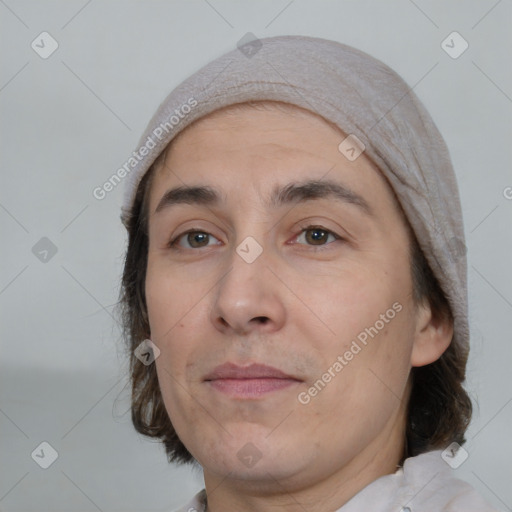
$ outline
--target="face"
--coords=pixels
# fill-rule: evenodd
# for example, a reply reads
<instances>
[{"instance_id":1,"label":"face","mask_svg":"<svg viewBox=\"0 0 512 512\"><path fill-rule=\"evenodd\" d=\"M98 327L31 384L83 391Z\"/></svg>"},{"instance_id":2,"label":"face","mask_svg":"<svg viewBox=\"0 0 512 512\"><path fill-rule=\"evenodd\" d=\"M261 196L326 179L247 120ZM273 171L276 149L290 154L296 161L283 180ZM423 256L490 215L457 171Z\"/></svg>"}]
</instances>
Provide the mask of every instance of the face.
<instances>
[{"instance_id":1,"label":"face","mask_svg":"<svg viewBox=\"0 0 512 512\"><path fill-rule=\"evenodd\" d=\"M156 367L164 403L178 436L204 469L206 479L228 475L246 483L279 481L301 486L344 471L349 465L361 469L379 453L394 453L390 464L394 468L400 455L405 421L405 397L418 319L412 298L408 233L388 184L364 153L351 162L337 148L346 136L316 115L296 108L287 112L271 107L265 110L220 111L195 123L174 142L162 167L155 174L149 195L149 245L146 292L151 338L161 351Z\"/></svg>"}]
</instances>

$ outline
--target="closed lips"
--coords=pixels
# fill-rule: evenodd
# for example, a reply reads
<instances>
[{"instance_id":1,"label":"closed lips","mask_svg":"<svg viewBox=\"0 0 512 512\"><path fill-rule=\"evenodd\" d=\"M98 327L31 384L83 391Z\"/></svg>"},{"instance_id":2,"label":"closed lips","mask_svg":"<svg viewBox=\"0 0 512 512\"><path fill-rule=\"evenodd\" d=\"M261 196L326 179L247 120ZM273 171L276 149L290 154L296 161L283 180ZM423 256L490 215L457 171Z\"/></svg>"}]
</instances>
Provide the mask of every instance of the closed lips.
<instances>
[{"instance_id":1,"label":"closed lips","mask_svg":"<svg viewBox=\"0 0 512 512\"><path fill-rule=\"evenodd\" d=\"M280 379L295 380L299 381L300 379L287 374L276 368L269 366L255 363L248 366L240 366L233 363L225 363L219 366L218 366L209 374L205 377L204 381L211 381L223 379Z\"/></svg>"},{"instance_id":2,"label":"closed lips","mask_svg":"<svg viewBox=\"0 0 512 512\"><path fill-rule=\"evenodd\" d=\"M236 365L232 363L226 363L219 366L210 374L205 378L205 382L216 392L219 392L231 399L240 400L256 400L265 398L269 394L283 390L285 390L291 386L302 381L281 371L276 368L255 363L244 367Z\"/></svg>"}]
</instances>

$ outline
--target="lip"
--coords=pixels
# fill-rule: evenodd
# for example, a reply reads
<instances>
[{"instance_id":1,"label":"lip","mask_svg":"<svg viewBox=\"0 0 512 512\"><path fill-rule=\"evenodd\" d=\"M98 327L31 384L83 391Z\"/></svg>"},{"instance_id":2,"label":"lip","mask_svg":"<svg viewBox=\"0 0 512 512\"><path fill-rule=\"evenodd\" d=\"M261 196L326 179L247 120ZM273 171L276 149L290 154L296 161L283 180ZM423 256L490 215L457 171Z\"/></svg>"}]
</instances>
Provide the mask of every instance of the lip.
<instances>
[{"instance_id":1,"label":"lip","mask_svg":"<svg viewBox=\"0 0 512 512\"><path fill-rule=\"evenodd\" d=\"M240 366L230 362L228 362L216 367L211 373L206 376L204 380L211 381L221 379L261 379L265 378L288 379L299 380L294 377L276 368L267 365L255 363L245 366Z\"/></svg>"},{"instance_id":2,"label":"lip","mask_svg":"<svg viewBox=\"0 0 512 512\"><path fill-rule=\"evenodd\" d=\"M302 381L295 377L285 373L277 368L261 364L254 363L247 366L241 366L228 362L216 367L213 371L204 378L204 381L210 385L214 390L221 392L233 398L246 399L255 399L272 392L283 390Z\"/></svg>"}]
</instances>

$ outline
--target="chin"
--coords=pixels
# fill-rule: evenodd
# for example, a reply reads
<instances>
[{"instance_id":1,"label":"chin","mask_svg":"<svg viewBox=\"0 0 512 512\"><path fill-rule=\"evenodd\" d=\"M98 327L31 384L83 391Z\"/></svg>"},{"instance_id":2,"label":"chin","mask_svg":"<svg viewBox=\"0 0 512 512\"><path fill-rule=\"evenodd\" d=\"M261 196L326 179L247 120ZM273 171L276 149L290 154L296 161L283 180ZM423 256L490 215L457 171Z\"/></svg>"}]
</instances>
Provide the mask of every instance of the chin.
<instances>
[{"instance_id":1,"label":"chin","mask_svg":"<svg viewBox=\"0 0 512 512\"><path fill-rule=\"evenodd\" d=\"M301 473L308 468L308 458L311 463L315 454L304 453L304 448L309 446L307 442L290 444L291 437L281 437L273 433L269 434L267 428L256 436L254 428L250 428L250 434L241 435L240 431L234 436L226 435L221 443L218 438L215 443L207 443L210 448L203 444L198 454L198 459L204 470L222 477L229 475L230 479L252 482L259 485L265 482L275 485L276 480L287 479L293 479L297 473Z\"/></svg>"}]
</instances>

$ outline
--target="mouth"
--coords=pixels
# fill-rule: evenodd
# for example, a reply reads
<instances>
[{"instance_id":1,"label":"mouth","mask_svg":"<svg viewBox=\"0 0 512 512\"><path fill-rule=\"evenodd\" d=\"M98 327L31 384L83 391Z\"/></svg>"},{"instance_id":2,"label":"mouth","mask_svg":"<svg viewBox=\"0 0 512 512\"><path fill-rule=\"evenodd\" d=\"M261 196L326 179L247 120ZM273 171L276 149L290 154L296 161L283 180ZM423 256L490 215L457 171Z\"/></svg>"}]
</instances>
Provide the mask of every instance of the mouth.
<instances>
[{"instance_id":1,"label":"mouth","mask_svg":"<svg viewBox=\"0 0 512 512\"><path fill-rule=\"evenodd\" d=\"M242 399L256 399L273 392L277 392L298 384L303 381L295 377L287 374L276 368L270 366L259 364L252 364L248 366L239 366L232 363L226 363L217 367L209 374L205 377L204 381L214 390L220 392L233 398Z\"/></svg>"}]
</instances>

